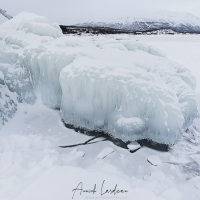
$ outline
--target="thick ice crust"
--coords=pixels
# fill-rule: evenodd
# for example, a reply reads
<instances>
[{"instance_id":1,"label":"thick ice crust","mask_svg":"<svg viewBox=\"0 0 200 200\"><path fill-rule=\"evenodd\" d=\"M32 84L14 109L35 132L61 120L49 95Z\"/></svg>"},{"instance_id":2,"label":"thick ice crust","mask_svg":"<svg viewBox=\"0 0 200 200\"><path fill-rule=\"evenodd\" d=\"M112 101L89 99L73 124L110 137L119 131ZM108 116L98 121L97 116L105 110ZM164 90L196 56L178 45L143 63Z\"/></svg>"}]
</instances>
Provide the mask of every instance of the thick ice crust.
<instances>
[{"instance_id":1,"label":"thick ice crust","mask_svg":"<svg viewBox=\"0 0 200 200\"><path fill-rule=\"evenodd\" d=\"M57 108L61 110L61 117L67 123L71 124L92 130L103 130L114 137L122 139L124 141L133 141L146 138L160 143L173 144L179 140L183 130L188 127L197 114L196 102L194 92L195 86L195 82L194 78L188 70L178 64L171 61L167 58L165 54L155 47L128 39L105 38L64 36L58 26L50 23L45 17L41 17L30 13L22 13L11 20L0 25L0 63L1 111L7 104L5 114L0 116L2 125L9 117L12 117L17 108L17 102L34 103L36 98L36 91L40 92L42 100L45 104L52 108ZM17 97L15 102L14 99L11 94Z\"/></svg>"},{"instance_id":2,"label":"thick ice crust","mask_svg":"<svg viewBox=\"0 0 200 200\"><path fill-rule=\"evenodd\" d=\"M176 143L180 138L183 129L189 125L196 114L196 104L193 89L195 84L189 71L163 58L152 56L144 52L126 53L113 52L112 57L109 58L105 50L101 52L95 52L93 56L89 57L79 57L71 64L63 69L61 73L60 80L63 95L62 96L61 117L68 123L94 130L103 130L111 135L124 141L132 141L140 139L150 139L159 143L172 144Z\"/></svg>"}]
</instances>

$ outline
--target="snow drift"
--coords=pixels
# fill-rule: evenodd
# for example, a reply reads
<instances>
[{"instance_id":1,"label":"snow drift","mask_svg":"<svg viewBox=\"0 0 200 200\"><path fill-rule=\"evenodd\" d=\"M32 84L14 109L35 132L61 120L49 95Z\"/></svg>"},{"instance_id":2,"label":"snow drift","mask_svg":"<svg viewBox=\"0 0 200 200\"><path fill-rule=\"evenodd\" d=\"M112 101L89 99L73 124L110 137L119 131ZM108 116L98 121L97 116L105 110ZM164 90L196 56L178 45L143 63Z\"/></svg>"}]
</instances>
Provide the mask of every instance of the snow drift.
<instances>
[{"instance_id":1,"label":"snow drift","mask_svg":"<svg viewBox=\"0 0 200 200\"><path fill-rule=\"evenodd\" d=\"M22 13L7 22L0 25L0 67L1 73L0 79L1 115L0 114L2 124L16 112L18 103L26 103L33 104L40 92L43 103L50 107L60 109L62 119L69 124L91 130L95 130L104 131L114 137L119 138L124 141L133 141L146 138L160 143L173 144L179 140L182 133L191 123L196 116L197 112L195 97L194 93L195 85L194 78L188 70L178 64L168 60L162 52L151 46L129 40L104 39L80 37L64 36L58 25L50 23L45 17L41 17L30 13Z\"/></svg>"}]
</instances>

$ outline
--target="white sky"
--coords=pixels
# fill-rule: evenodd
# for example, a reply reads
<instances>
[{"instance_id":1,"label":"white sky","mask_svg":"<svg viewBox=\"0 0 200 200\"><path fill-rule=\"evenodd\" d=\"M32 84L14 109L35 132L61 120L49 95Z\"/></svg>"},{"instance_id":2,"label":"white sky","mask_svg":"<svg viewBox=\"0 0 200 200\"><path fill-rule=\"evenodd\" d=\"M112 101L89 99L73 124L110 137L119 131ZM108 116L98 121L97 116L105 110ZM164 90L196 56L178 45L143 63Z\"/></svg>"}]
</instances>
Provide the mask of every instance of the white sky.
<instances>
[{"instance_id":1,"label":"white sky","mask_svg":"<svg viewBox=\"0 0 200 200\"><path fill-rule=\"evenodd\" d=\"M172 11L187 12L191 13L200 17L200 0L1 0L0 8L7 10L13 16L22 11L27 11L36 13L45 16L52 21L57 22L61 24L71 24L88 21L92 21L108 19L112 19L129 16L135 12L142 12L144 13L150 11L165 10Z\"/></svg>"}]
</instances>

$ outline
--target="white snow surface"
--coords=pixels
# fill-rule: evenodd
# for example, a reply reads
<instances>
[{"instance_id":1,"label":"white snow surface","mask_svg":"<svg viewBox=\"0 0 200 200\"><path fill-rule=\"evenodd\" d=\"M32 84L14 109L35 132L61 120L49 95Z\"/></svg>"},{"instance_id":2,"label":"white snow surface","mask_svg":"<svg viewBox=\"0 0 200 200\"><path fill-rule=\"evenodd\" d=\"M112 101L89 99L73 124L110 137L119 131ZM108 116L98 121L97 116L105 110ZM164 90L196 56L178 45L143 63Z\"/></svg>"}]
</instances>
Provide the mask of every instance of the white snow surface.
<instances>
[{"instance_id":1,"label":"white snow surface","mask_svg":"<svg viewBox=\"0 0 200 200\"><path fill-rule=\"evenodd\" d=\"M106 50L105 61L112 53L112 58L107 59L109 66L118 54L126 65L128 61L125 54L138 54L144 55L143 59L162 60L157 62L158 67L163 64L172 71L173 76L177 77L175 72L172 68L171 63L176 66L182 65L185 72L183 80L194 87L191 80L189 70L191 70L196 79L196 89L195 94L198 110L200 109L200 89L199 68L200 58L199 54L200 44L200 35L168 35L144 36L120 35L98 36L63 36L56 38L48 36L39 36L23 30L17 31L13 29L5 34L6 30L0 27L0 48L4 48L0 54L1 61L0 80L1 105L0 109L8 107L8 111L16 114L0 129L0 200L42 200L46 199L53 200L63 200L72 198L72 191L82 180L84 189L93 189L96 182L98 195L77 193L74 199L99 198L98 194L103 180L105 180L105 189L114 189L116 183L119 189L127 189L128 193L120 196L107 194L103 197L107 199L114 198L131 200L135 199L164 200L200 200L200 194L200 122L199 118L195 119L193 124L182 135L179 142L170 148L169 152L161 152L142 146L136 153L131 153L127 150L115 145L109 141L96 140L96 143L63 149L57 146L81 143L91 138L85 135L66 128L61 121L59 111L48 108L40 101L40 91L43 102L51 107L60 107L62 92L59 80L61 70L77 59L81 59L85 56L89 60L99 59L104 56L100 52ZM38 95L33 105L28 105L24 99L23 104L18 102L18 98L21 97L19 88L14 93L10 89L10 82L5 83L5 75L18 77L17 68L21 73L18 66L24 66L27 71L22 69L22 72L30 71L33 89L24 90L24 94L31 91ZM132 52L124 46L124 42L135 45L139 43L157 50L161 49L165 58L153 55L140 49L136 49ZM139 116L122 116L118 120L128 126L131 121L138 124L144 124ZM2 103L15 101L17 110L12 112L12 108ZM153 166L149 163L148 158L153 162L160 160L161 165ZM29 85L30 81L20 78L22 85ZM103 159L97 159L100 152L107 156ZM191 99L194 99L194 91L190 89ZM106 149L114 149L110 155ZM19 81L15 81L14 87L17 87ZM180 86L185 91L182 80ZM185 109L186 114L192 109ZM159 85L164 83L162 77ZM122 77L123 69L118 77ZM14 65L18 62L24 65ZM184 92L180 95L186 95L186 103L187 96ZM95 52L99 54L95 58ZM176 89L170 89L173 93Z\"/></svg>"},{"instance_id":2,"label":"white snow surface","mask_svg":"<svg viewBox=\"0 0 200 200\"><path fill-rule=\"evenodd\" d=\"M0 42L1 46L0 65L1 70L4 74L4 81L10 90L17 93L22 102L30 103L34 103L36 95L36 91L40 93L42 99L45 104L52 108L60 108L62 119L68 124L92 130L102 130L114 137L126 141L134 141L140 139L149 139L160 143L173 144L179 141L182 133L192 122L197 114L197 110L194 90L195 88L195 80L188 69L177 63L168 59L162 51L150 45L125 39L119 40L116 38L94 38L66 36L63 35L60 28L56 24L52 24L44 17L38 16L34 14L23 12L12 19L0 25ZM6 81L8 75L10 80Z\"/></svg>"},{"instance_id":3,"label":"white snow surface","mask_svg":"<svg viewBox=\"0 0 200 200\"><path fill-rule=\"evenodd\" d=\"M63 149L57 147L63 145L80 143L89 139L90 137L76 132L65 127L60 120L59 112L48 108L37 101L35 105L26 105L20 104L16 115L1 129L0 134L1 138L0 143L0 200L28 200L35 199L42 200L46 199L55 200L59 199L63 200L67 199L71 199L73 194L72 189L76 188L79 183L83 182L83 189L93 189L95 184L97 184L97 191L96 195L76 192L74 199L83 199L88 198L92 199L102 197L100 193L103 180L105 180L104 189L113 189L117 183L117 189L126 189L129 193L115 195L105 194L103 198L111 198L116 197L131 200L135 198L142 200L148 199L153 200L186 200L190 199L197 200L200 198L200 170L199 150L200 140L200 132L193 127L191 127L178 144L173 147L169 152L160 152L144 147L132 154L126 149L121 148L108 141L100 141L93 144ZM162 165L152 166L148 161L149 158L154 164L158 157ZM196 144L189 142L191 138L195 139ZM100 156L105 159L97 159Z\"/></svg>"}]
</instances>

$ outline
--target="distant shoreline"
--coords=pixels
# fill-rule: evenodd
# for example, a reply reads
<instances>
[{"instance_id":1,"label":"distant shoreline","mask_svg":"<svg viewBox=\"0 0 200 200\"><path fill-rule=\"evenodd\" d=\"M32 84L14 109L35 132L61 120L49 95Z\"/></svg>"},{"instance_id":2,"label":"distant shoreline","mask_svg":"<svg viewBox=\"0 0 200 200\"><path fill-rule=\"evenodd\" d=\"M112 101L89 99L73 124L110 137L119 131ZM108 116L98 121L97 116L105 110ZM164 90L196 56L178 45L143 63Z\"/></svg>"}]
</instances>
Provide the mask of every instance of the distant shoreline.
<instances>
[{"instance_id":1,"label":"distant shoreline","mask_svg":"<svg viewBox=\"0 0 200 200\"><path fill-rule=\"evenodd\" d=\"M60 27L62 30L63 34L75 34L79 35L84 34L93 34L97 35L102 34L122 34L141 35L154 35L165 34L169 35L182 34L200 34L200 33L184 32L177 32L171 29L167 29L163 28L155 29L140 31L132 31L120 29L116 29L108 27L98 27L74 26L70 26L60 25Z\"/></svg>"}]
</instances>

